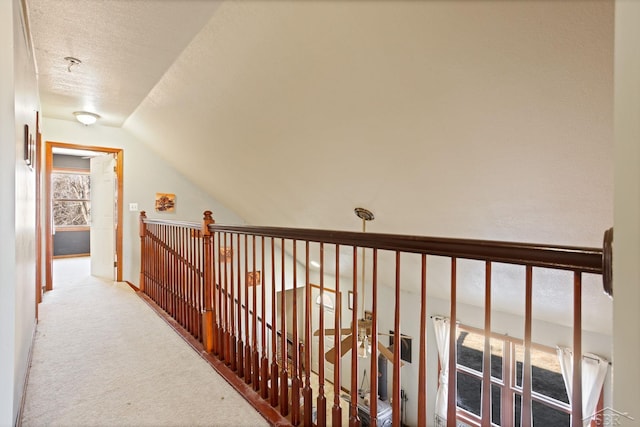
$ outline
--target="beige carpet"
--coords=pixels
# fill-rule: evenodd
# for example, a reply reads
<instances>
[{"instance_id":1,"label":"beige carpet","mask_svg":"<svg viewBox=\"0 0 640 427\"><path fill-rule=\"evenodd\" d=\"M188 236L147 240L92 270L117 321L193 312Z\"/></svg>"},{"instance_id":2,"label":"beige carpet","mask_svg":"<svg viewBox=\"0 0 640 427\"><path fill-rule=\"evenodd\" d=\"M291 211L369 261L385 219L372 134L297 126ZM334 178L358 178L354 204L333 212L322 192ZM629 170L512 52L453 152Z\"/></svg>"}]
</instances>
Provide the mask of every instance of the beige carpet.
<instances>
[{"instance_id":1,"label":"beige carpet","mask_svg":"<svg viewBox=\"0 0 640 427\"><path fill-rule=\"evenodd\" d=\"M86 262L79 267L65 268L58 273L54 264L54 290L45 294L40 313L21 422L23 426L188 426L241 425L250 426L269 425L266 421L239 395L125 284L108 282L89 276ZM74 265L72 260L60 260L58 267L65 262Z\"/></svg>"}]
</instances>

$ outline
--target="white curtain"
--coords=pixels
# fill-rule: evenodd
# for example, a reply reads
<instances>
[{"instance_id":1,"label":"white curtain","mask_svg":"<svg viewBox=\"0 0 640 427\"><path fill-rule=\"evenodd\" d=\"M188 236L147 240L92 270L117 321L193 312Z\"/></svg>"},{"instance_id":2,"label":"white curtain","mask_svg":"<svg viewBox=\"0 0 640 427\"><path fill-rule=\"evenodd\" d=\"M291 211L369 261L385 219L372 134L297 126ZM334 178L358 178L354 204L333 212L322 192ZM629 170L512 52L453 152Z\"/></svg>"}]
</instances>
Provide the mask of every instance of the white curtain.
<instances>
[{"instance_id":1,"label":"white curtain","mask_svg":"<svg viewBox=\"0 0 640 427\"><path fill-rule=\"evenodd\" d=\"M449 357L449 346L450 320L447 318L434 316L432 319L434 324L436 342L441 368L439 379L439 384L436 396L435 410L435 414L445 420L447 416L448 387Z\"/></svg>"},{"instance_id":2,"label":"white curtain","mask_svg":"<svg viewBox=\"0 0 640 427\"><path fill-rule=\"evenodd\" d=\"M582 359L582 400L583 426L589 426L592 416L595 412L609 364L608 360L596 355L589 353L585 353ZM564 347L557 347L557 352L565 385L570 400L572 393L573 369L573 353L571 349Z\"/></svg>"}]
</instances>

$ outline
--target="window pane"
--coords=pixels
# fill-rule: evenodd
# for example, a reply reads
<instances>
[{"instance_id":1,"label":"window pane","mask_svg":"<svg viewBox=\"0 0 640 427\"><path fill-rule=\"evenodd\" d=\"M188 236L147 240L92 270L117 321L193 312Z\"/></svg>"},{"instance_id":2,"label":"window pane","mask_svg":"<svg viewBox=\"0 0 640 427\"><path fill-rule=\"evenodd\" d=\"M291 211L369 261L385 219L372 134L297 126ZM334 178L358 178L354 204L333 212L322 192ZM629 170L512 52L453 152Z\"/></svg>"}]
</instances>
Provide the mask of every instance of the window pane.
<instances>
[{"instance_id":1,"label":"window pane","mask_svg":"<svg viewBox=\"0 0 640 427\"><path fill-rule=\"evenodd\" d=\"M514 426L520 426L521 412L522 397L520 394L514 393Z\"/></svg>"},{"instance_id":2,"label":"window pane","mask_svg":"<svg viewBox=\"0 0 640 427\"><path fill-rule=\"evenodd\" d=\"M52 191L53 199L83 199L85 200L90 199L90 176L86 174L71 174L60 173L56 174L52 174Z\"/></svg>"},{"instance_id":3,"label":"window pane","mask_svg":"<svg viewBox=\"0 0 640 427\"><path fill-rule=\"evenodd\" d=\"M500 340L491 338L491 375L496 378L501 379L503 378L502 374L503 358L503 352L504 342Z\"/></svg>"},{"instance_id":4,"label":"window pane","mask_svg":"<svg viewBox=\"0 0 640 427\"><path fill-rule=\"evenodd\" d=\"M480 417L482 380L464 373L458 372L457 375L457 406L470 412Z\"/></svg>"},{"instance_id":5,"label":"window pane","mask_svg":"<svg viewBox=\"0 0 640 427\"><path fill-rule=\"evenodd\" d=\"M54 226L88 226L90 223L90 202L74 202L76 201L69 202L55 201L53 204L53 208Z\"/></svg>"},{"instance_id":6,"label":"window pane","mask_svg":"<svg viewBox=\"0 0 640 427\"><path fill-rule=\"evenodd\" d=\"M492 416L491 420L494 424L501 425L501 394L502 388L496 385L492 385L492 397L491 395L492 403Z\"/></svg>"},{"instance_id":7,"label":"window pane","mask_svg":"<svg viewBox=\"0 0 640 427\"><path fill-rule=\"evenodd\" d=\"M522 388L522 373L524 361L524 347L519 345L514 345L514 349L516 365L516 385Z\"/></svg>"},{"instance_id":8,"label":"window pane","mask_svg":"<svg viewBox=\"0 0 640 427\"><path fill-rule=\"evenodd\" d=\"M457 363L464 366L479 372L482 372L484 341L484 336L466 331L460 331L457 340Z\"/></svg>"},{"instance_id":9,"label":"window pane","mask_svg":"<svg viewBox=\"0 0 640 427\"><path fill-rule=\"evenodd\" d=\"M532 387L533 391L563 402L568 403L569 402L557 355L536 350L532 350Z\"/></svg>"},{"instance_id":10,"label":"window pane","mask_svg":"<svg viewBox=\"0 0 640 427\"><path fill-rule=\"evenodd\" d=\"M555 427L570 426L570 416L569 414L536 401L533 401L532 405L533 421L533 426L553 426Z\"/></svg>"},{"instance_id":11,"label":"window pane","mask_svg":"<svg viewBox=\"0 0 640 427\"><path fill-rule=\"evenodd\" d=\"M567 403L569 402L561 372L559 362L555 354L533 349L531 351L532 377L532 390L556 400ZM522 385L522 372L524 360L524 346L515 345L516 369L516 384L521 387Z\"/></svg>"}]
</instances>

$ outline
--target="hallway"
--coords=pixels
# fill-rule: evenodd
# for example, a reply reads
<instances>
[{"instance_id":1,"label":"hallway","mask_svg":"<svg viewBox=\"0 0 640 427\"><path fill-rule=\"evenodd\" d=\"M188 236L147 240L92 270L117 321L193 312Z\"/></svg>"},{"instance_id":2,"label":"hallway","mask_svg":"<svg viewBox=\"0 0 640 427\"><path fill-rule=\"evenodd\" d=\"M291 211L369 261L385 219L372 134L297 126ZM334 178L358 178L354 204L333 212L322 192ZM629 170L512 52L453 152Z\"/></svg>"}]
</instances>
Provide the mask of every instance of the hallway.
<instances>
[{"instance_id":1,"label":"hallway","mask_svg":"<svg viewBox=\"0 0 640 427\"><path fill-rule=\"evenodd\" d=\"M21 420L23 426L57 425L62 426L110 426L243 425L252 426L269 424L125 283L113 283L89 276L89 258L54 260L54 290L46 293L39 307L40 313L34 340L32 358Z\"/></svg>"}]
</instances>

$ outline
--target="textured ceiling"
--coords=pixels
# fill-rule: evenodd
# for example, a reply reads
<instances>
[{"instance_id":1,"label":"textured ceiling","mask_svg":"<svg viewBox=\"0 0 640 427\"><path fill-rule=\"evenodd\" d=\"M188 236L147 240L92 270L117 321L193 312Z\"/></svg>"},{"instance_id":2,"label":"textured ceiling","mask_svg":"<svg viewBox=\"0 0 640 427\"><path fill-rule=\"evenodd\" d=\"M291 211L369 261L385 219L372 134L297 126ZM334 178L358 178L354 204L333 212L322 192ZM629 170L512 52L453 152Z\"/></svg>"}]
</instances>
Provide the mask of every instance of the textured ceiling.
<instances>
[{"instance_id":1,"label":"textured ceiling","mask_svg":"<svg viewBox=\"0 0 640 427\"><path fill-rule=\"evenodd\" d=\"M209 19L218 6L217 1L179 0L108 0L29 0L31 24L39 74L40 95L44 115L54 118L73 120L73 112L83 110L99 114L103 125L120 126L148 94L180 53ZM65 57L75 57L83 62L71 68L70 72Z\"/></svg>"},{"instance_id":2,"label":"textured ceiling","mask_svg":"<svg viewBox=\"0 0 640 427\"><path fill-rule=\"evenodd\" d=\"M71 111L93 107L106 118L101 124L121 125L180 171L251 224L354 230L361 228L352 208L363 205L377 216L367 230L378 232L597 246L613 220L613 1L529 2L479 1L226 1L221 3L189 1L98 1L30 0L44 116L71 119ZM596 284L585 293L589 329L606 331L611 319L611 305ZM535 315L559 321L566 313L565 293L550 280L536 290L548 303ZM497 296L493 307L510 312L521 291L508 287ZM84 63L68 74L62 56L78 56ZM472 286L462 298L471 304L481 299L480 286ZM447 287L431 289L445 296Z\"/></svg>"}]
</instances>

